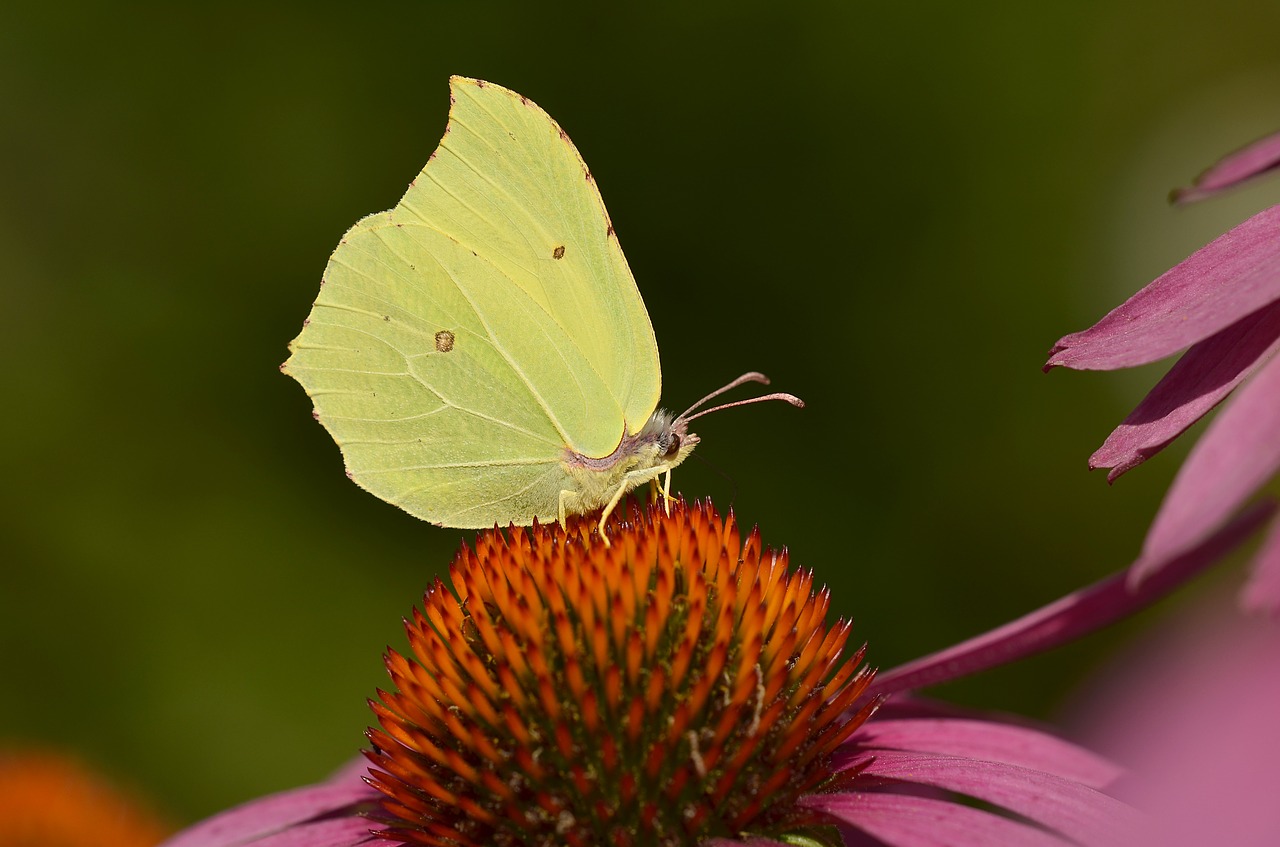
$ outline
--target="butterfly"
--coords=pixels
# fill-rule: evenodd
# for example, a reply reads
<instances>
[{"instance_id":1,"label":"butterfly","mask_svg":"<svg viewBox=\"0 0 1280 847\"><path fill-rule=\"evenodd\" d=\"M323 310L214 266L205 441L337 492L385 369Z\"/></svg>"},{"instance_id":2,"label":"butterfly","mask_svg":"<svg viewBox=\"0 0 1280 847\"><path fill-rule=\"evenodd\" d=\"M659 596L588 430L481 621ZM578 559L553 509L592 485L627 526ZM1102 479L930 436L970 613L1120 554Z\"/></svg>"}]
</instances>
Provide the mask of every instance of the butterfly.
<instances>
[{"instance_id":1,"label":"butterfly","mask_svg":"<svg viewBox=\"0 0 1280 847\"><path fill-rule=\"evenodd\" d=\"M677 416L658 408L661 376L655 333L592 176L567 134L534 102L506 88L476 79L452 77L450 118L439 146L394 209L363 218L345 234L327 265L318 297L281 370L301 383L315 404L315 416L339 443L350 479L379 497L436 525L466 528L546 522L602 509L600 526L629 490L665 475L664 496L670 497L670 474L700 442L688 425L695 417L730 406L776 398L802 407L800 399L781 392L702 409L713 398L745 382L769 382L761 373L746 373Z\"/></svg>"}]
</instances>

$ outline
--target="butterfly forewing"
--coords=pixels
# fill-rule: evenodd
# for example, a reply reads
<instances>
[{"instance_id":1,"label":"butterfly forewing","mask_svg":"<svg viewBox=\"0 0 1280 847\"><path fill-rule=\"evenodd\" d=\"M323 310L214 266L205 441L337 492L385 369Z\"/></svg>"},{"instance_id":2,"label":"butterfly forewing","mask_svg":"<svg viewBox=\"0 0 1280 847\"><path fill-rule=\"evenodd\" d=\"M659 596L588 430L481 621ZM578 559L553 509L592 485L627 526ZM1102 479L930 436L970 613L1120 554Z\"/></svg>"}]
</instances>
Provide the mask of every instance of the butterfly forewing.
<instances>
[{"instance_id":1,"label":"butterfly forewing","mask_svg":"<svg viewBox=\"0 0 1280 847\"><path fill-rule=\"evenodd\" d=\"M449 126L441 145L393 213L422 220L485 258L528 295L528 301L560 328L565 339L579 350L598 380L564 369L564 363L549 355L538 338L518 338L520 323L493 322L496 339L518 359L533 391L544 400L574 449L591 456L605 456L617 446L624 416L631 432L638 431L656 407L660 388L658 354L651 324L596 187L575 147L554 121L534 103L497 85L454 77L451 88L453 99Z\"/></svg>"}]
</instances>

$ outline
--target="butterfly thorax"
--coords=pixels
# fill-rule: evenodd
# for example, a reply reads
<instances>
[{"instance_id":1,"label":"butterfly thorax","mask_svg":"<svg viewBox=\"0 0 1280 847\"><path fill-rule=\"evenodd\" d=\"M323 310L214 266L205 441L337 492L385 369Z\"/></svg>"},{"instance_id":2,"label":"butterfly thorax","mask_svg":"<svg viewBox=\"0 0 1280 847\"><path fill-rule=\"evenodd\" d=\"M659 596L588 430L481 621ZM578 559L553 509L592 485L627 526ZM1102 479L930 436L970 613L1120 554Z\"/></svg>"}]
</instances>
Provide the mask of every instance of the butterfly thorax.
<instances>
[{"instance_id":1,"label":"butterfly thorax","mask_svg":"<svg viewBox=\"0 0 1280 847\"><path fill-rule=\"evenodd\" d=\"M579 485L574 500L567 504L571 512L589 512L607 506L620 491L630 491L641 483L656 479L681 463L699 442L698 435L687 431L687 421L659 408L635 434L623 434L616 449L609 455L598 458L588 457L566 448L563 460L564 471Z\"/></svg>"}]
</instances>

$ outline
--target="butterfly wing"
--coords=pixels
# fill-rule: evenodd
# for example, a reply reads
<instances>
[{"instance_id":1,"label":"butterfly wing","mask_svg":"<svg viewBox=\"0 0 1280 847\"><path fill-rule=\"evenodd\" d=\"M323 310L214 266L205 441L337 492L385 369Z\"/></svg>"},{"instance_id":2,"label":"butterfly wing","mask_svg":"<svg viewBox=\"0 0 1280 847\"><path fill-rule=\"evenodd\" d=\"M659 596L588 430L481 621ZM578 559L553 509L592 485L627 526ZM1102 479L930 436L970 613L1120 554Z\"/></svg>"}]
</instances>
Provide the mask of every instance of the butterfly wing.
<instances>
[{"instance_id":1,"label":"butterfly wing","mask_svg":"<svg viewBox=\"0 0 1280 847\"><path fill-rule=\"evenodd\" d=\"M439 147L395 209L363 219L347 233L330 260L319 297L285 367L312 395L318 417L342 448L349 474L361 486L429 522L469 528L556 518L560 491L574 484L561 465L566 447L591 458L610 455L625 432L638 432L656 407L660 385L658 354L651 325L590 173L567 137L547 114L522 96L490 83L454 77L449 125Z\"/></svg>"}]
</instances>

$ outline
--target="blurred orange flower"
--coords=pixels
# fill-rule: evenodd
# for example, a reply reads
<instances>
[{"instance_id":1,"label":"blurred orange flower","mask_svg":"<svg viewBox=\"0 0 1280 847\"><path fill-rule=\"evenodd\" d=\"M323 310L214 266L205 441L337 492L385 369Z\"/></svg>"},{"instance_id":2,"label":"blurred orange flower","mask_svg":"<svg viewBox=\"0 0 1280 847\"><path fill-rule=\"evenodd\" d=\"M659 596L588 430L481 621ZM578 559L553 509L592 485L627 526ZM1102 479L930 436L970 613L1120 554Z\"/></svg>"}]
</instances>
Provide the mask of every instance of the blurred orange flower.
<instances>
[{"instance_id":1,"label":"blurred orange flower","mask_svg":"<svg viewBox=\"0 0 1280 847\"><path fill-rule=\"evenodd\" d=\"M0 845L7 847L155 847L171 830L139 798L120 788L72 757L55 752L35 750L0 750Z\"/></svg>"}]
</instances>

